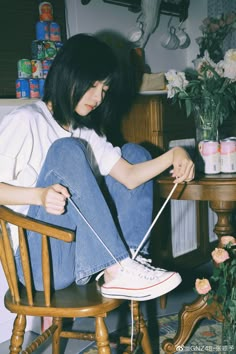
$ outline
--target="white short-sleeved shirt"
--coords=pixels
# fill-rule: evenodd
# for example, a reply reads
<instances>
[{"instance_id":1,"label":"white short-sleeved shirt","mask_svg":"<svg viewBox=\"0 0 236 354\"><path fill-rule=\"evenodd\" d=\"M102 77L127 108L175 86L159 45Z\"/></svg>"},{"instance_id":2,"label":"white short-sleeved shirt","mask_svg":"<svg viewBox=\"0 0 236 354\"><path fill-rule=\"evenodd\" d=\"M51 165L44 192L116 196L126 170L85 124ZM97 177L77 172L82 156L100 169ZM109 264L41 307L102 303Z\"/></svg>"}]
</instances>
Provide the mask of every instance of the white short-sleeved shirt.
<instances>
[{"instance_id":1,"label":"white short-sleeved shirt","mask_svg":"<svg viewBox=\"0 0 236 354\"><path fill-rule=\"evenodd\" d=\"M110 170L121 157L121 152L119 147L115 147L107 141L106 137L99 137L94 130L83 128L79 128L72 132L66 131L56 122L43 101L37 101L37 102L19 107L15 109L4 117L0 122L0 182L11 184L16 186L33 187L35 186L41 169L49 148L54 141L60 138L67 137L77 137L85 141L88 151L90 151L91 161L95 172L105 176L109 174ZM27 214L30 205L19 205L15 206L9 206L14 210L23 214ZM16 250L18 246L14 237L12 229L13 247Z\"/></svg>"}]
</instances>

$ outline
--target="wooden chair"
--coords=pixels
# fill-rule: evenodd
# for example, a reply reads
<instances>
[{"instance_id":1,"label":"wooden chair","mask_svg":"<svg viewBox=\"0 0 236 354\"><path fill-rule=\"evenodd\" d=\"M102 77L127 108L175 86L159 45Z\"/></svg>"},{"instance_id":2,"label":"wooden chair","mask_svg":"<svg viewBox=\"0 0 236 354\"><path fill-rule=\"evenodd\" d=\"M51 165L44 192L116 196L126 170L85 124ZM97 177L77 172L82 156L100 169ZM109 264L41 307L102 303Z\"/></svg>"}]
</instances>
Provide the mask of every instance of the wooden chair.
<instances>
[{"instance_id":1,"label":"wooden chair","mask_svg":"<svg viewBox=\"0 0 236 354\"><path fill-rule=\"evenodd\" d=\"M15 354L19 353L28 354L33 352L52 335L52 354L60 354L60 337L96 341L98 349L98 353L106 354L111 353L109 341L109 334L104 319L108 313L117 308L124 302L123 300L111 299L102 297L98 289L95 281L81 287L74 284L62 290L54 291L51 288L50 269L50 255L48 243L48 238L51 237L67 242L72 242L74 239L74 233L68 230L53 226L16 213L4 206L0 206L0 221L1 225L0 240L0 258L5 275L10 289L5 293L5 307L11 312L16 314L9 349L9 354ZM34 291L32 283L29 256L25 234L25 230L31 230L41 234L42 238L42 267L44 291ZM26 323L26 316L53 317L52 325L36 338L26 349L22 351L22 346L24 338ZM135 323L136 335L132 349L141 344L144 354L151 354L152 351L144 319L140 311L138 302L132 300L133 318ZM7 222L18 226L19 246L25 282L25 286L20 284L17 275L13 251L11 245L9 231L7 227ZM79 317L91 317L95 319L95 329L94 333L71 332L67 330L63 330L63 319L68 318L76 318ZM130 349L131 343L129 338L122 338L121 342L130 345L125 353L131 353Z\"/></svg>"}]
</instances>

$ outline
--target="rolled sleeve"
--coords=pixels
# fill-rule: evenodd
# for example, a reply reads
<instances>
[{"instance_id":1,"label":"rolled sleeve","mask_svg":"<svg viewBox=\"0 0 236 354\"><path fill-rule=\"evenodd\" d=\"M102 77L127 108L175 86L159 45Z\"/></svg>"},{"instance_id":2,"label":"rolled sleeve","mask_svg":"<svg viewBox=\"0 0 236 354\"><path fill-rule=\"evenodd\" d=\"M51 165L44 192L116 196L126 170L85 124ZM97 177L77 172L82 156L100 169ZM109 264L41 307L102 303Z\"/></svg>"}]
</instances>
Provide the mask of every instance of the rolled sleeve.
<instances>
[{"instance_id":1,"label":"rolled sleeve","mask_svg":"<svg viewBox=\"0 0 236 354\"><path fill-rule=\"evenodd\" d=\"M120 148L116 147L112 147L112 149L106 149L104 152L103 158L99 166L100 172L101 174L105 176L108 175L113 167L118 161L121 157L121 152Z\"/></svg>"}]
</instances>

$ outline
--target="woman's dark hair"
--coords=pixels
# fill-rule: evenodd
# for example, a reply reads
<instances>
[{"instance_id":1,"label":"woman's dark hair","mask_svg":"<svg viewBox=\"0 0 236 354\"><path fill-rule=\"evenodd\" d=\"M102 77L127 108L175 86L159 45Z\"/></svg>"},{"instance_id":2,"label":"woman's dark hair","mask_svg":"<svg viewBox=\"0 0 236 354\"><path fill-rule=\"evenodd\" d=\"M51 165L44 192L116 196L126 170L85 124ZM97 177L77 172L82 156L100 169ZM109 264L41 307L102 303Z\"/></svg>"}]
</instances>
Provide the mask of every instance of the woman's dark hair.
<instances>
[{"instance_id":1,"label":"woman's dark hair","mask_svg":"<svg viewBox=\"0 0 236 354\"><path fill-rule=\"evenodd\" d=\"M104 134L111 115L115 114L116 106L119 95L120 83L119 66L116 58L111 48L106 44L94 36L86 34L78 34L71 37L67 40L54 59L46 79L43 101L52 103L52 107L54 119L61 125L71 125L73 129L85 126L94 130L100 135ZM110 88L105 96L105 98L98 108L85 117L81 117L75 112L75 108L79 101L88 89L93 85L95 81L104 81L105 79Z\"/></svg>"}]
</instances>

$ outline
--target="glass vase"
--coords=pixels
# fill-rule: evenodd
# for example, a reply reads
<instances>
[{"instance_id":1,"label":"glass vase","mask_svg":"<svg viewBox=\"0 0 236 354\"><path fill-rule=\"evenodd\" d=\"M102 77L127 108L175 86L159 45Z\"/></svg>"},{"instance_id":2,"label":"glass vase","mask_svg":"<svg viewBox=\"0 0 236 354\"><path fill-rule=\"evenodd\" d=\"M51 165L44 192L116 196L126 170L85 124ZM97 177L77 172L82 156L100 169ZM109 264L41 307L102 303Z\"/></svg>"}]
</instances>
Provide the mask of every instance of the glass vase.
<instances>
[{"instance_id":1,"label":"glass vase","mask_svg":"<svg viewBox=\"0 0 236 354\"><path fill-rule=\"evenodd\" d=\"M206 156L203 156L203 150L201 147L204 141L211 141L218 142L219 139L218 134L218 129L220 118L216 113L216 104L211 98L207 97L200 97L202 98L195 99L191 101L192 110L195 122L196 136L196 151L195 164L197 172L202 172L206 174L215 174L220 172L220 157L218 152L218 148L216 146L216 151L212 152L207 152ZM213 147L212 143L210 146Z\"/></svg>"},{"instance_id":2,"label":"glass vase","mask_svg":"<svg viewBox=\"0 0 236 354\"><path fill-rule=\"evenodd\" d=\"M195 123L196 131L196 142L198 143L201 141L205 140L218 141L219 137L218 136L218 129L220 117L216 115L216 104L211 98L207 97L203 97L198 99L193 100L192 105Z\"/></svg>"}]
</instances>

